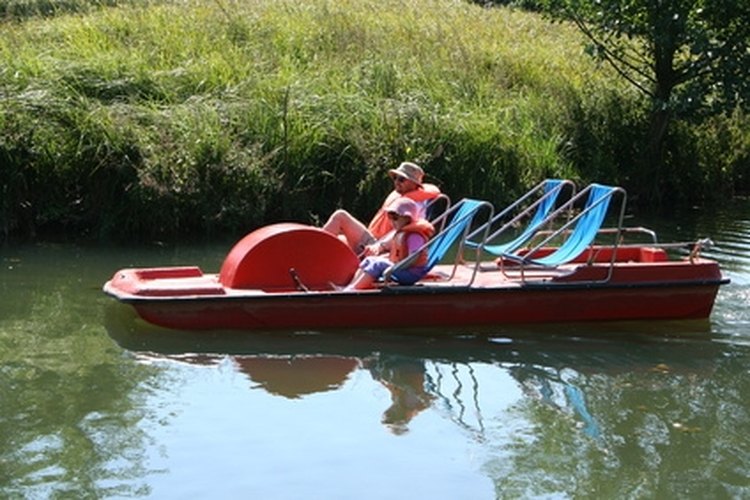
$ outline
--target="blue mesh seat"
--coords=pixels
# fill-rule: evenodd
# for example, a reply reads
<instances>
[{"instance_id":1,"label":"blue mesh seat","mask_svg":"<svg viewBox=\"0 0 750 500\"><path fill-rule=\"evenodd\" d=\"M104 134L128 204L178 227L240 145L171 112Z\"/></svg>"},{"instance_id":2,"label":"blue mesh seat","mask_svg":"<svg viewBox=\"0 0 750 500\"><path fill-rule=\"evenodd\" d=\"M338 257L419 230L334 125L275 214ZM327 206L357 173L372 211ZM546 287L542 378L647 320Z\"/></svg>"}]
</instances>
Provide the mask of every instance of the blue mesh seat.
<instances>
[{"instance_id":1,"label":"blue mesh seat","mask_svg":"<svg viewBox=\"0 0 750 500\"><path fill-rule=\"evenodd\" d=\"M622 188L592 184L578 194L578 198L588 194L585 206L579 214L527 253L523 255L517 255L511 252L502 254L504 258L526 264L548 267L555 267L569 262L577 258L593 243L603 223L613 195ZM571 226L573 228L562 244L551 253L542 257L536 258L532 257L537 250Z\"/></svg>"},{"instance_id":2,"label":"blue mesh seat","mask_svg":"<svg viewBox=\"0 0 750 500\"><path fill-rule=\"evenodd\" d=\"M535 234L546 224L548 216L554 208L561 192L566 184L573 184L569 181L558 179L547 179L540 185L531 190L510 207L509 209L519 204L519 201L534 195L538 191L542 191L542 195L530 208L536 207L534 214L522 233L510 241L498 244L486 244L482 249L491 254L499 256L507 253L511 253L516 251L532 239ZM510 225L506 225L499 231L489 238L491 240L500 234L500 233ZM498 218L510 210L507 209L496 216ZM476 247L477 243L473 242L469 244Z\"/></svg>"}]
</instances>

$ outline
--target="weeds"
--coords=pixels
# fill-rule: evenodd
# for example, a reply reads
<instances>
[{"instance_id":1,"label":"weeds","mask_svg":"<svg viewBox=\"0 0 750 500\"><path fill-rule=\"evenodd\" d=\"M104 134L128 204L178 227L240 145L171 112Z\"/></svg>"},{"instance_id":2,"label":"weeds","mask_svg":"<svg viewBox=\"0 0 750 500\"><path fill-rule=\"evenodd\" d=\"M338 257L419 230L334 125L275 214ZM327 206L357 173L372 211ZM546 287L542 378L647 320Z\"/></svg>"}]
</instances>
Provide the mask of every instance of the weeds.
<instances>
[{"instance_id":1,"label":"weeds","mask_svg":"<svg viewBox=\"0 0 750 500\"><path fill-rule=\"evenodd\" d=\"M29 234L55 227L104 239L189 237L224 232L241 233L277 219L319 223L337 206L344 206L367 219L389 187L384 172L406 158L423 163L429 177L455 198L468 195L503 204L548 175L635 185L644 174L632 163L643 118L641 106L616 77L597 67L581 53L577 31L516 10L486 9L468 3L446 0L289 0L106 1L41 2L0 0L0 185L0 226L4 234ZM739 152L721 155L723 165L714 165L709 129L690 130L675 139L700 136L694 142L697 174L675 184L683 196L707 180L732 190L735 171L746 181L747 139L740 131L748 120L744 116L712 125L725 131L723 146Z\"/></svg>"}]
</instances>

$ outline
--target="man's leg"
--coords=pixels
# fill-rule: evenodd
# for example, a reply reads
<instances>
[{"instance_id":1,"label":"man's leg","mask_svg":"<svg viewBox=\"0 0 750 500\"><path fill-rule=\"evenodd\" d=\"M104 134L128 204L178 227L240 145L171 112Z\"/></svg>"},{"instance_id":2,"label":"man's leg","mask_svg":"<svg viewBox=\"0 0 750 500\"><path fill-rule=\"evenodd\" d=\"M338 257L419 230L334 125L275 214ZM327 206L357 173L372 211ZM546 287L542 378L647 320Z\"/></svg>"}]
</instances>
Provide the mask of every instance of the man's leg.
<instances>
[{"instance_id":1,"label":"man's leg","mask_svg":"<svg viewBox=\"0 0 750 500\"><path fill-rule=\"evenodd\" d=\"M358 254L363 250L365 245L373 243L375 240L369 232L365 225L355 218L345 210L339 209L334 212L323 226L322 229L337 236L342 235L350 247Z\"/></svg>"}]
</instances>

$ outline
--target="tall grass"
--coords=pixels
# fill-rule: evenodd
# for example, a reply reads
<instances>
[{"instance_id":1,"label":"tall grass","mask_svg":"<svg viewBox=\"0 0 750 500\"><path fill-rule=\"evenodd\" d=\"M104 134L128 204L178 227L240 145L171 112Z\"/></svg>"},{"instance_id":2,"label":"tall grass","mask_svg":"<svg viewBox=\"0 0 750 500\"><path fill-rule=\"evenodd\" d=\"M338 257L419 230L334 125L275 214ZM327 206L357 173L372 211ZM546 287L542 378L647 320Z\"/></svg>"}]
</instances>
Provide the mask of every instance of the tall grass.
<instances>
[{"instance_id":1,"label":"tall grass","mask_svg":"<svg viewBox=\"0 0 750 500\"><path fill-rule=\"evenodd\" d=\"M168 238L242 231L279 219L320 223L335 207L345 206L366 219L389 187L384 173L406 158L423 164L430 178L455 198L469 194L503 204L543 178L557 176L612 182L630 178L621 168L623 150L636 139L630 131L644 115L637 98L612 75L596 66L581 53L578 33L563 25L550 25L533 14L507 9L484 9L473 4L449 0L192 0L177 2L91 2L70 0L56 9L20 10L21 1L0 0L0 82L0 185L2 189L0 225L6 235L59 228L105 238Z\"/></svg>"}]
</instances>

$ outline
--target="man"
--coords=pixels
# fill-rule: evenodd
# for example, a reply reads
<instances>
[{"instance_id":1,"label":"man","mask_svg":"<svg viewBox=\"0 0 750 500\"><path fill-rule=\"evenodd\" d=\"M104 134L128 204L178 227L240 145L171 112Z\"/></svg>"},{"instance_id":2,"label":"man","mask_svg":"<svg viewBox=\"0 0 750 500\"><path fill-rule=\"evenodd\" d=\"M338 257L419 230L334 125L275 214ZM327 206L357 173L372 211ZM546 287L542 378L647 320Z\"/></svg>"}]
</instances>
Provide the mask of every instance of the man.
<instances>
[{"instance_id":1,"label":"man","mask_svg":"<svg viewBox=\"0 0 750 500\"><path fill-rule=\"evenodd\" d=\"M344 209L336 210L322 227L325 231L343 238L357 255L361 255L366 247L375 243L393 230L393 226L387 214L387 209L393 202L401 197L406 197L416 202L420 209L420 217L424 217L424 210L428 201L437 197L440 193L439 188L435 185L423 183L424 173L423 169L413 162L402 162L397 169L390 169L388 173L394 184L394 189L386 198L381 206L367 227Z\"/></svg>"}]
</instances>

